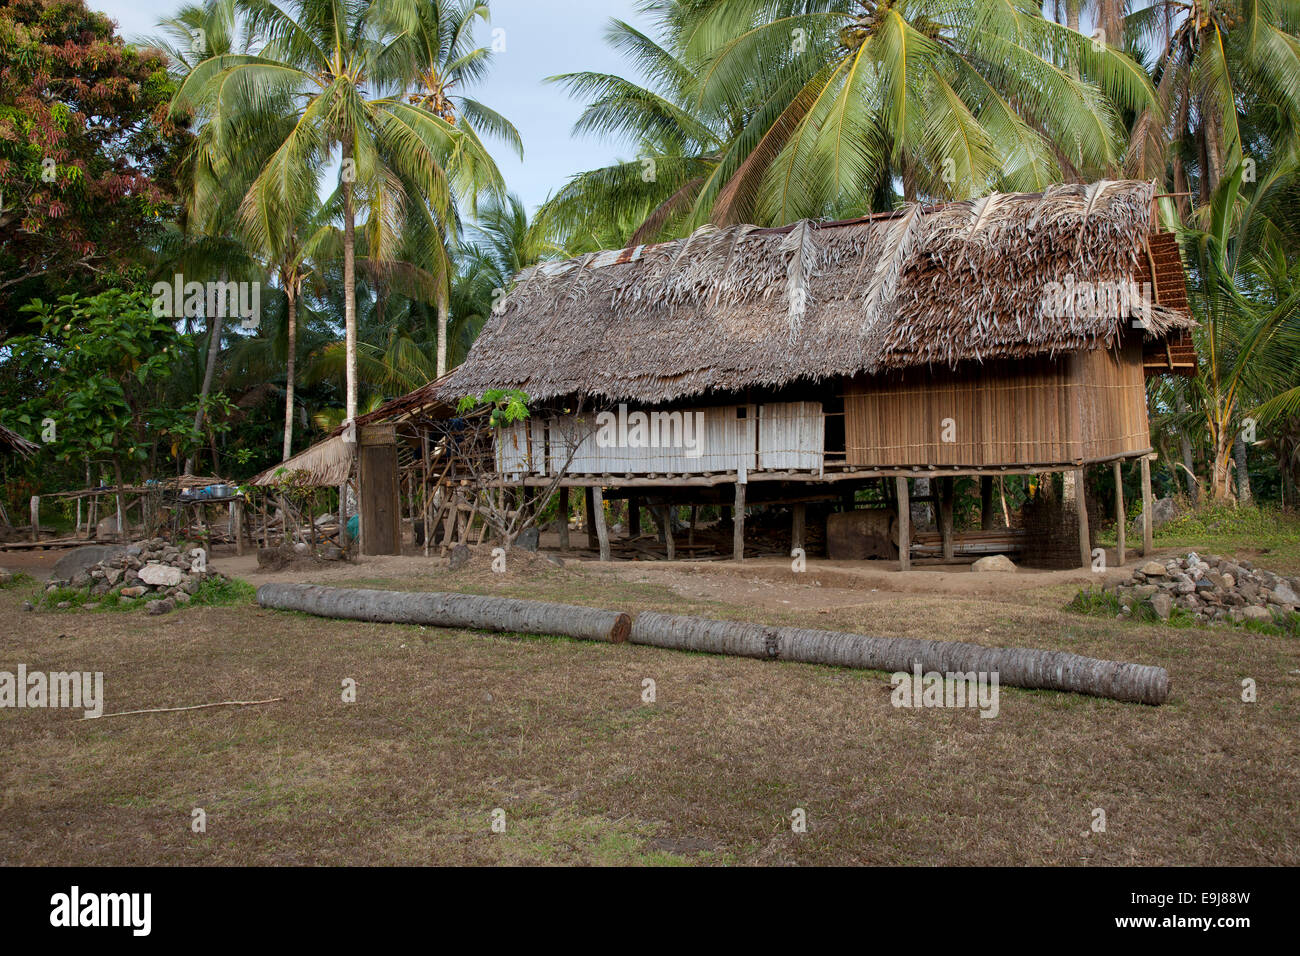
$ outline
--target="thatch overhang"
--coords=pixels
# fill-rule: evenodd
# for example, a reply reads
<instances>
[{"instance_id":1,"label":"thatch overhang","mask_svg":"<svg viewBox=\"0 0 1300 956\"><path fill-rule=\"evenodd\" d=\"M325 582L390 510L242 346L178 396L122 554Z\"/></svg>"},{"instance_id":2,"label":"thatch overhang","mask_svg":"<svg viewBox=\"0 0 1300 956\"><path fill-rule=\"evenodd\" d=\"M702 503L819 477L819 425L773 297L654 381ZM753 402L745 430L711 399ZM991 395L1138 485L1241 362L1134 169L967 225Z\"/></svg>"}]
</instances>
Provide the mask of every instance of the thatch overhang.
<instances>
[{"instance_id":1,"label":"thatch overhang","mask_svg":"<svg viewBox=\"0 0 1300 956\"><path fill-rule=\"evenodd\" d=\"M0 424L0 449L6 450L24 458L29 457L36 452L39 446Z\"/></svg>"},{"instance_id":2,"label":"thatch overhang","mask_svg":"<svg viewBox=\"0 0 1300 956\"><path fill-rule=\"evenodd\" d=\"M525 270L460 367L436 391L447 402L492 388L519 388L536 401L581 394L656 404L712 392L733 392L927 365L955 367L961 363L1071 352L1110 344L1140 317L1146 338L1159 339L1194 324L1185 310L1154 303L1143 315L1060 311L1044 293L1051 283L1105 283L1112 287L1143 275L1155 188L1148 182L1104 181L1088 185L1059 185L1038 194L1000 194L937 206L912 205L887 214L841 223L803 221L781 229L705 227L686 239L647 247L601 252Z\"/></svg>"},{"instance_id":3,"label":"thatch overhang","mask_svg":"<svg viewBox=\"0 0 1300 956\"><path fill-rule=\"evenodd\" d=\"M299 472L298 478L316 486L337 486L348 480L352 469L355 445L342 441L343 426L338 426L324 439L290 458L267 469L250 479L250 484L260 487L274 486L285 474ZM445 382L448 376L443 376L402 396L389 400L371 412L357 416L355 423L358 427L386 423L400 424L422 418L443 419L455 415L455 408L435 396L438 390Z\"/></svg>"}]
</instances>

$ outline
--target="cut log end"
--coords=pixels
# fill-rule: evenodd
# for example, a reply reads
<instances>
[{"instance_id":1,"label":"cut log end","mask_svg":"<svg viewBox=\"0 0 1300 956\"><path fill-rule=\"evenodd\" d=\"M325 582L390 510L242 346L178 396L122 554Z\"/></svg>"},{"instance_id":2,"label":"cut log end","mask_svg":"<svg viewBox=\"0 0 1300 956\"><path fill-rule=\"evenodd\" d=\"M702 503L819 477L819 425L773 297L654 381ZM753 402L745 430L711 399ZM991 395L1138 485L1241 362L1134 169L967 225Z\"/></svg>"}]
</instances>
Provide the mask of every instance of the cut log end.
<instances>
[{"instance_id":1,"label":"cut log end","mask_svg":"<svg viewBox=\"0 0 1300 956\"><path fill-rule=\"evenodd\" d=\"M613 623L609 636L610 643L620 644L625 643L629 640L632 629L632 616L624 612L618 612Z\"/></svg>"}]
</instances>

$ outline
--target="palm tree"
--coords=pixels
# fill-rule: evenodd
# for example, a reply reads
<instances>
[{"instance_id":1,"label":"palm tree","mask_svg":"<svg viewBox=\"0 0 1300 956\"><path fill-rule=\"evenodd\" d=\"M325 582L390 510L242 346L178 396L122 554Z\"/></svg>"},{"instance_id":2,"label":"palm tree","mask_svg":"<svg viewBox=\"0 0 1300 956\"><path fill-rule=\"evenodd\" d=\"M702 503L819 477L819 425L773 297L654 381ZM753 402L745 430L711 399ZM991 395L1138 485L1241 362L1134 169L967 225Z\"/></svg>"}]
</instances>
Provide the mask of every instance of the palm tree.
<instances>
[{"instance_id":1,"label":"palm tree","mask_svg":"<svg viewBox=\"0 0 1300 956\"><path fill-rule=\"evenodd\" d=\"M1295 281L1274 238L1278 230L1264 212L1271 195L1289 180L1296 168L1295 161L1276 156L1273 167L1248 195L1243 189L1243 172L1240 166L1222 180L1208 207L1208 229L1187 229L1183 240L1191 261L1192 282L1190 290L1193 312L1201 324L1197 332L1202 374L1192 381L1194 409L1204 422L1211 453L1210 493L1216 502L1232 499L1231 469L1236 458L1238 469L1244 468L1244 443L1239 444L1242 411L1262 411L1266 416L1300 406L1297 390L1287 387L1295 381L1296 338L1300 331L1300 282Z\"/></svg>"},{"instance_id":2,"label":"palm tree","mask_svg":"<svg viewBox=\"0 0 1300 956\"><path fill-rule=\"evenodd\" d=\"M409 59L398 54L409 44L408 34L395 32L395 25L418 0L395 0L383 4L321 0L238 0L250 33L265 41L258 54L217 54L195 66L178 91L173 107L197 112L212 131L215 148L229 154L249 127L281 129L275 121L286 114L293 122L252 181L243 200L244 217L258 246L270 245L269 231L290 220L320 191L322 171L338 158L343 225L343 266L347 421L355 418L358 401L356 267L358 202L364 202L378 251L396 247L402 226L414 216L445 229L453 213L453 185L471 181L499 190L500 174L477 138L406 95L410 78Z\"/></svg>"},{"instance_id":3,"label":"palm tree","mask_svg":"<svg viewBox=\"0 0 1300 956\"><path fill-rule=\"evenodd\" d=\"M1300 44L1295 37L1300 27L1300 4L1292 0L1157 0L1127 14L1126 27L1138 33L1151 52L1157 99L1140 114L1132 129L1127 167L1132 176L1164 179L1167 173L1176 192L1189 190L1188 163L1198 171L1196 187L1201 206L1207 204L1223 176L1242 162L1246 139L1242 127L1243 110L1257 103L1268 111L1266 135L1277 143L1292 141L1300 127Z\"/></svg>"}]
</instances>

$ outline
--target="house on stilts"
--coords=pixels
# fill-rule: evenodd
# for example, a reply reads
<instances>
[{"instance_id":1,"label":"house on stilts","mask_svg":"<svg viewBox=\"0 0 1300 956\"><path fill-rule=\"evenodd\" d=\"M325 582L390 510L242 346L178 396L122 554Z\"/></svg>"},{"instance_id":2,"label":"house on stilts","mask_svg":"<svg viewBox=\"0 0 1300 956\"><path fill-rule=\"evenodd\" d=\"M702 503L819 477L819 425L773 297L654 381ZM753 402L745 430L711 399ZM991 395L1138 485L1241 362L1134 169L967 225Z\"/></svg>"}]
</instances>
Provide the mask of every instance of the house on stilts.
<instances>
[{"instance_id":1,"label":"house on stilts","mask_svg":"<svg viewBox=\"0 0 1300 956\"><path fill-rule=\"evenodd\" d=\"M1148 501L1150 454L1145 378L1195 372L1184 275L1175 236L1159 229L1153 183L1104 181L934 205L914 205L842 223L802 221L783 228L706 227L681 240L544 263L522 273L461 366L438 383L436 396L449 406L492 389L518 389L529 396L531 417L499 430L496 479L507 484L588 489L598 524L607 496L676 504L722 503L732 510L736 559L743 558L745 510L759 504L788 504L792 547L804 543L805 502L829 497L851 502L860 487L887 488L888 521L840 517L826 533L841 553L853 556L854 535L871 545L855 556L895 557L907 569L915 536L910 504L920 478L934 493L943 554L953 555L952 478L1064 473L1077 501L1071 554L1086 566L1091 552L1083 470L1139 459Z\"/></svg>"}]
</instances>

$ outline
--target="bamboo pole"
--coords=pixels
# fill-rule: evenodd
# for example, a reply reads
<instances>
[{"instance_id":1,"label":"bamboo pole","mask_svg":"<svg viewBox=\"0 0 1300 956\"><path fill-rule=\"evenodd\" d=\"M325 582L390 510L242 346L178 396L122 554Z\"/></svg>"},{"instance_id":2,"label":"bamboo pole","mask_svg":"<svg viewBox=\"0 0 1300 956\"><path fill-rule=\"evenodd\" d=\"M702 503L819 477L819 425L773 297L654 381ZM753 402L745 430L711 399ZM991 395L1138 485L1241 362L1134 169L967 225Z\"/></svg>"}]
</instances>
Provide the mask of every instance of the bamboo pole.
<instances>
[{"instance_id":1,"label":"bamboo pole","mask_svg":"<svg viewBox=\"0 0 1300 956\"><path fill-rule=\"evenodd\" d=\"M40 496L33 495L30 499L29 504L31 527L31 539L34 543L39 540L39 522Z\"/></svg>"}]
</instances>

